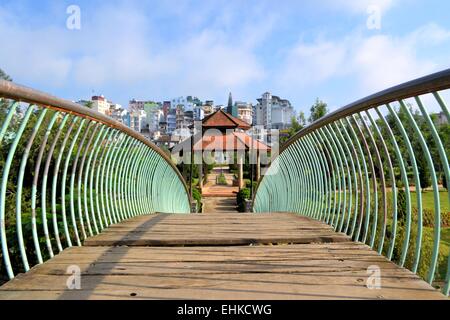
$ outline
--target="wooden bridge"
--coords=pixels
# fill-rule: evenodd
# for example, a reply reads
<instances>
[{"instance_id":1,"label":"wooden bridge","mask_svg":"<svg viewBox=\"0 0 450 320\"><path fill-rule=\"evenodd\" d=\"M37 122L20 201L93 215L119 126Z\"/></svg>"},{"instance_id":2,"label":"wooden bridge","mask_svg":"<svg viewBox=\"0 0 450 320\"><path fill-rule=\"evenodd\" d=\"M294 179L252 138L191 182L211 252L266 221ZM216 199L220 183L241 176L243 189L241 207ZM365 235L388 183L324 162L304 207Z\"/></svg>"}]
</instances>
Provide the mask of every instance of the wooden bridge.
<instances>
[{"instance_id":1,"label":"wooden bridge","mask_svg":"<svg viewBox=\"0 0 450 320\"><path fill-rule=\"evenodd\" d=\"M137 217L108 228L101 234L86 240L83 247L73 247L25 274L19 275L0 289L0 299L330 299L445 299L447 298L408 270L399 267L373 251L366 245L353 242L344 234L337 233L328 225L289 213L252 214L222 213L190 215L162 214ZM70 266L78 266L81 271L81 290L69 290L67 284L70 274L66 273ZM381 289L371 289L367 286L370 275L367 270L374 265L380 268Z\"/></svg>"},{"instance_id":2,"label":"wooden bridge","mask_svg":"<svg viewBox=\"0 0 450 320\"><path fill-rule=\"evenodd\" d=\"M10 279L0 290L0 299L445 299L450 293L450 258L447 250L449 189L443 192L444 182L450 182L448 137L439 133L449 128L434 121L426 105L432 98L446 120L450 122L450 113L441 93L450 89L450 69L382 91L345 106L305 127L282 146L278 157L271 151L271 163L256 186L251 182L252 214L231 213L235 193L209 188L204 196L223 196L204 207L211 214L198 214L192 162L189 171L189 186L176 166L172 157L135 131L92 109L0 79L0 279ZM227 146L237 151L239 189L243 188L244 159L250 167L249 175L258 177L260 155L247 136L243 147ZM422 183L425 165L429 175L433 200L430 208L423 198ZM182 149L183 158L194 160L199 149L193 147ZM221 133L234 125L226 123L213 141L223 141ZM438 280L442 293L432 287ZM220 117L231 118L219 111ZM199 185L203 177L199 169Z\"/></svg>"}]
</instances>

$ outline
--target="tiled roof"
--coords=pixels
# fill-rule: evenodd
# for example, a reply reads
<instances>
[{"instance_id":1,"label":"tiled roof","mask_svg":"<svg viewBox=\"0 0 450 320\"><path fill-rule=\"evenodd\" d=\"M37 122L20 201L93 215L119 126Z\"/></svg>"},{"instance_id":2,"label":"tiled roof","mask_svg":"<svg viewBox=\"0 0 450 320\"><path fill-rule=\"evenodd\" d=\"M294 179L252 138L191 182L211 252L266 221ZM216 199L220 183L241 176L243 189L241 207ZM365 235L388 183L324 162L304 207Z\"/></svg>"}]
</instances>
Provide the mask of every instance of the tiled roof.
<instances>
[{"instance_id":1,"label":"tiled roof","mask_svg":"<svg viewBox=\"0 0 450 320\"><path fill-rule=\"evenodd\" d=\"M203 119L202 124L203 128L208 128L206 129L215 128L229 128L238 129L248 130L252 127L248 123L227 113L222 110L218 110L218 111L208 116Z\"/></svg>"},{"instance_id":2,"label":"tiled roof","mask_svg":"<svg viewBox=\"0 0 450 320\"><path fill-rule=\"evenodd\" d=\"M252 138L245 133L239 132L234 132L226 135L205 135L195 144L194 149L196 151L212 150L221 151L228 151L251 150L251 142ZM253 150L265 150L270 151L270 147L263 143L253 138Z\"/></svg>"}]
</instances>

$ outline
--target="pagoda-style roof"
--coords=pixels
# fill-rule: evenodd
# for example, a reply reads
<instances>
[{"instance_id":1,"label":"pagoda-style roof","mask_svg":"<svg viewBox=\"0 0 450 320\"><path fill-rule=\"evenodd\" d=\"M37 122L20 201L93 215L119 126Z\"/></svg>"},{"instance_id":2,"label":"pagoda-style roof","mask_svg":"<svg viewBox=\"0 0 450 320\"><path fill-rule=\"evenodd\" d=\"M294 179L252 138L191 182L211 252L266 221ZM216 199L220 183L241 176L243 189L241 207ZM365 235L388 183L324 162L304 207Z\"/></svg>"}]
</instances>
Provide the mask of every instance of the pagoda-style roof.
<instances>
[{"instance_id":1,"label":"pagoda-style roof","mask_svg":"<svg viewBox=\"0 0 450 320\"><path fill-rule=\"evenodd\" d=\"M202 122L203 131L210 129L217 129L221 130L232 129L236 129L249 130L252 126L246 122L227 113L222 110L219 110L214 113L204 118Z\"/></svg>"},{"instance_id":2,"label":"pagoda-style roof","mask_svg":"<svg viewBox=\"0 0 450 320\"><path fill-rule=\"evenodd\" d=\"M194 146L194 151L221 151L225 152L234 151L242 151L257 150L270 151L271 149L268 145L255 139L243 132L233 132L226 135L208 134L204 135L200 141L197 141ZM252 144L252 139L253 141L253 147Z\"/></svg>"},{"instance_id":3,"label":"pagoda-style roof","mask_svg":"<svg viewBox=\"0 0 450 320\"><path fill-rule=\"evenodd\" d=\"M194 138L194 152L211 151L221 152L258 150L259 151L271 151L270 147L264 143L253 138L245 132L232 132L227 134L207 133L204 135L197 134ZM190 151L192 138L188 138L175 147L174 148L179 151L184 150Z\"/></svg>"}]
</instances>

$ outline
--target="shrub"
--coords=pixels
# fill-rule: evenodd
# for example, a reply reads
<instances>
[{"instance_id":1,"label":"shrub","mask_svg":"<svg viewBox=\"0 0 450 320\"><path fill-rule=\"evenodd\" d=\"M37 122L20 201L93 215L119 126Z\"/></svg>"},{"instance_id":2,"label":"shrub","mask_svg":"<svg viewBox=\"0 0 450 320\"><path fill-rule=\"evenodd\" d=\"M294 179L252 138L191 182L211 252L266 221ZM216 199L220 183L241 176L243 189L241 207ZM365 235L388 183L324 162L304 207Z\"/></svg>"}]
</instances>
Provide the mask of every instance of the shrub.
<instances>
[{"instance_id":1,"label":"shrub","mask_svg":"<svg viewBox=\"0 0 450 320\"><path fill-rule=\"evenodd\" d=\"M218 177L218 179L217 184L220 185L226 185L228 184L225 176L222 172Z\"/></svg>"},{"instance_id":2,"label":"shrub","mask_svg":"<svg viewBox=\"0 0 450 320\"><path fill-rule=\"evenodd\" d=\"M426 227L434 228L435 226L435 214L433 210L425 209L424 208L422 212L423 222L423 226ZM444 227L449 227L450 225L450 212L441 212L441 226ZM418 210L415 208L413 208L413 218L416 223L418 220Z\"/></svg>"},{"instance_id":3,"label":"shrub","mask_svg":"<svg viewBox=\"0 0 450 320\"><path fill-rule=\"evenodd\" d=\"M201 213L201 204L202 196L200 192L197 188L193 188L192 191L192 196L197 202L197 207Z\"/></svg>"},{"instance_id":4,"label":"shrub","mask_svg":"<svg viewBox=\"0 0 450 320\"><path fill-rule=\"evenodd\" d=\"M433 250L434 238L434 231L429 228L424 228L421 247L421 254L417 272L422 278L426 279L428 276L429 268L431 263ZM414 263L415 257L417 234L417 226L414 224L412 225L408 251L405 263L405 268L412 269ZM394 261L399 262L401 257L404 240L406 236L405 227L402 226L397 229L398 230L394 252L394 256L393 257ZM438 266L447 260L446 259L445 254L442 247L439 249ZM438 281L440 277L438 268L436 268L436 275Z\"/></svg>"},{"instance_id":5,"label":"shrub","mask_svg":"<svg viewBox=\"0 0 450 320\"><path fill-rule=\"evenodd\" d=\"M238 211L241 212L245 212L246 210L246 205L245 200L249 200L251 195L250 189L246 188L242 189L241 189L237 195L237 199Z\"/></svg>"},{"instance_id":6,"label":"shrub","mask_svg":"<svg viewBox=\"0 0 450 320\"><path fill-rule=\"evenodd\" d=\"M246 180L245 182L246 188L251 189L251 185L252 186L251 180ZM253 184L253 190L256 190L257 184L258 183L254 181Z\"/></svg>"}]
</instances>

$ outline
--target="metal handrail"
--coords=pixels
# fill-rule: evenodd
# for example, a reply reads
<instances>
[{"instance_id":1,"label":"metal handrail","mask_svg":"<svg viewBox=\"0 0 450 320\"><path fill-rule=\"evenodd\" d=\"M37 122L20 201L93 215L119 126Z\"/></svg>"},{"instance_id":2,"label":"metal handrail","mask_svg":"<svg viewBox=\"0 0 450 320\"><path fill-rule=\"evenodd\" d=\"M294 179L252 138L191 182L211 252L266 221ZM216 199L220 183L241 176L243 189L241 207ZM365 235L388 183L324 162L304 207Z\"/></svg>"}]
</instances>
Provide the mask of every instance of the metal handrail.
<instances>
[{"instance_id":1,"label":"metal handrail","mask_svg":"<svg viewBox=\"0 0 450 320\"><path fill-rule=\"evenodd\" d=\"M112 128L117 129L138 140L145 144L159 154L174 170L180 178L188 194L189 194L189 190L185 181L182 175L174 164L170 157L153 143L144 137L144 136L121 123L109 117L104 114L67 100L59 98L43 92L5 80L0 80L0 97L45 107L50 109L80 116L84 118L96 121L104 124Z\"/></svg>"},{"instance_id":2,"label":"metal handrail","mask_svg":"<svg viewBox=\"0 0 450 320\"><path fill-rule=\"evenodd\" d=\"M6 274L11 280L18 270L28 271L33 265L42 263L64 249L74 245L81 246L84 239L100 233L108 226L138 215L160 212L175 213L191 213L191 197L184 179L168 155L140 134L103 114L69 101L7 81L0 80L0 101L4 120L0 125L0 148L6 148L6 159L0 171L0 245ZM27 238L23 228L23 219L26 215L32 237ZM26 212L22 202L25 190L29 191ZM13 181L18 184L14 194L9 193ZM13 242L15 255L11 254L8 242Z\"/></svg>"},{"instance_id":3,"label":"metal handrail","mask_svg":"<svg viewBox=\"0 0 450 320\"><path fill-rule=\"evenodd\" d=\"M439 188L436 169L437 164L446 181L450 183L450 170L448 156L441 138L421 99L424 94L432 94L449 122L450 114L447 106L439 92L450 88L450 68L443 71L393 87L362 99L341 108L305 127L285 143L263 177L258 182L253 203L254 212L288 211L307 216L332 225L336 231L346 233L356 241L365 243L391 260L395 258L400 266L407 266L415 273L420 273L432 285L440 256L441 226L441 213ZM434 232L431 248L432 255L424 266L422 247L425 240L424 216L425 212L422 197L421 173L428 170L433 192ZM437 153L433 159L428 143L417 120L403 100L414 98L422 122L429 132ZM450 256L443 291L448 296L450 287ZM404 216L400 217L400 192L404 192ZM416 203L411 194L410 185L416 188ZM394 102L400 104L399 112L390 105ZM400 172L400 177L395 175L394 162ZM412 178L410 178L406 168L412 168ZM446 197L450 204L450 190ZM428 275L422 274L426 266ZM381 112L381 108L386 108L386 113ZM390 123L386 118L386 114L390 116ZM392 199L388 199L388 193L392 194ZM404 187L397 187L398 182ZM413 207L417 213L414 217ZM398 117L401 111L403 118ZM402 237L397 239L401 231ZM417 232L416 238L412 233ZM376 120L372 113L376 113ZM417 225L417 230L412 225Z\"/></svg>"},{"instance_id":4,"label":"metal handrail","mask_svg":"<svg viewBox=\"0 0 450 320\"><path fill-rule=\"evenodd\" d=\"M311 132L320 128L337 120L356 113L365 111L377 106L385 105L396 101L439 91L450 89L450 68L445 70L404 83L379 92L349 104L329 114L305 127L297 133L281 146L280 153L286 149L299 138L306 135Z\"/></svg>"}]
</instances>

